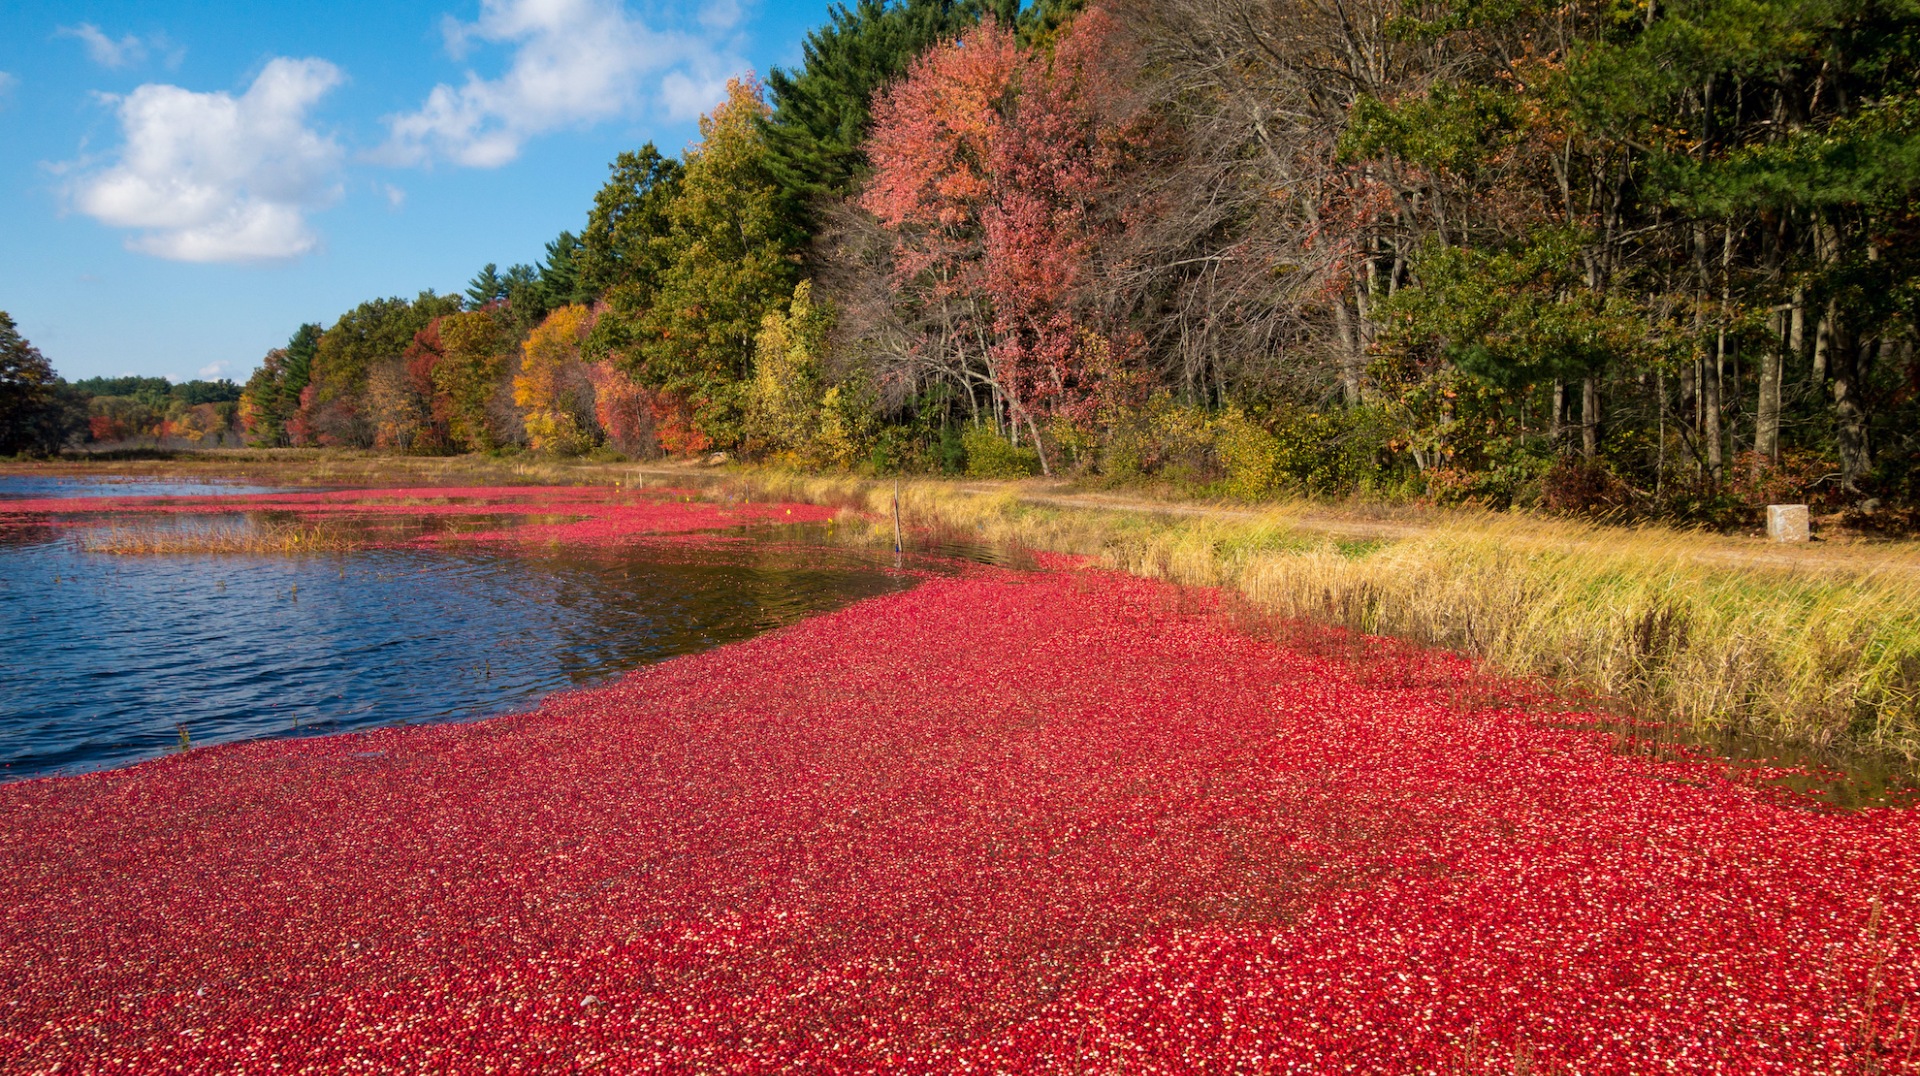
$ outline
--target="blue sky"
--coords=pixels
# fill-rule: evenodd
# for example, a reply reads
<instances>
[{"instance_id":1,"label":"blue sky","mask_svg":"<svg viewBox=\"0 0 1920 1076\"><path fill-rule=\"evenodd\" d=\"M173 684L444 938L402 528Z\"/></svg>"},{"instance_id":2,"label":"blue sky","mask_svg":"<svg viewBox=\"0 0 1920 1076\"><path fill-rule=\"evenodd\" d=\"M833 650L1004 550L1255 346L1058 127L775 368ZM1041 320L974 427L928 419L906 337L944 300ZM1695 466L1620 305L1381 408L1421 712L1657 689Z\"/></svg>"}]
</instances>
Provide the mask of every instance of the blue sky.
<instances>
[{"instance_id":1,"label":"blue sky","mask_svg":"<svg viewBox=\"0 0 1920 1076\"><path fill-rule=\"evenodd\" d=\"M605 0L448 0L444 4L6 1L0 32L0 169L7 207L0 229L0 305L68 379L127 374L242 379L304 320L326 324L364 298L460 289L484 263L538 262L544 243L564 228L577 231L615 153L651 140L675 154L697 135L696 116L719 100L727 76L797 63L804 32L824 20L827 4L753 0L696 3Z\"/></svg>"}]
</instances>

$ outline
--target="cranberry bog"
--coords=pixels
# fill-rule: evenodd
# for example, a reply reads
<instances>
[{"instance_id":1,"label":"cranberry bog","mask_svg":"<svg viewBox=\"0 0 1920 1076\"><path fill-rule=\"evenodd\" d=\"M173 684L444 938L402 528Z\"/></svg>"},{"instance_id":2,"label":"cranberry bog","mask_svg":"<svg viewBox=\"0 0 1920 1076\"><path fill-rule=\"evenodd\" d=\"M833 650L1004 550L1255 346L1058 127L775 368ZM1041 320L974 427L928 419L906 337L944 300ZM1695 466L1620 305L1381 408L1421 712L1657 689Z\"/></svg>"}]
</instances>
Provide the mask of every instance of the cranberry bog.
<instances>
[{"instance_id":1,"label":"cranberry bog","mask_svg":"<svg viewBox=\"0 0 1920 1076\"><path fill-rule=\"evenodd\" d=\"M1828 810L1712 759L1622 754L1584 718L1448 654L1389 642L1325 645L1241 629L1218 596L1046 557L1037 571L972 565L748 640L649 666L599 688L550 696L535 711L485 721L199 748L112 772L0 785L0 1066L22 1071L864 1071L1854 1073L1920 1072L1920 816L1898 807ZM515 492L540 521L481 541L616 542L786 516L790 507ZM510 515L508 495L485 492L452 507ZM464 496L443 490L385 497L398 503Z\"/></svg>"}]
</instances>

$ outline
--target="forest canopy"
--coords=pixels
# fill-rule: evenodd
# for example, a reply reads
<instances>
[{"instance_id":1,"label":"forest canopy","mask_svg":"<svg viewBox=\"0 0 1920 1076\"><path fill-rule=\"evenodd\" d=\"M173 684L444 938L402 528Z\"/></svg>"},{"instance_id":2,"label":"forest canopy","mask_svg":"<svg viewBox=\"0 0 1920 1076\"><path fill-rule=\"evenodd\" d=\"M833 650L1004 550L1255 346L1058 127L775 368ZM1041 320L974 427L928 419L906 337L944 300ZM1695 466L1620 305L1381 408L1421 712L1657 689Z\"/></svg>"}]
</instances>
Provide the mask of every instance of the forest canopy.
<instances>
[{"instance_id":1,"label":"forest canopy","mask_svg":"<svg viewBox=\"0 0 1920 1076\"><path fill-rule=\"evenodd\" d=\"M1920 497L1920 274L1920 0L1716 0L1483 4L1473 0L1123 0L1010 3L863 0L839 7L802 44L800 65L737 80L678 158L650 144L619 155L578 229L561 232L533 263L483 266L463 294L373 299L270 352L233 407L252 442L434 452L732 454L808 467L1164 478L1226 496L1374 493L1715 519L1783 498L1870 510Z\"/></svg>"}]
</instances>

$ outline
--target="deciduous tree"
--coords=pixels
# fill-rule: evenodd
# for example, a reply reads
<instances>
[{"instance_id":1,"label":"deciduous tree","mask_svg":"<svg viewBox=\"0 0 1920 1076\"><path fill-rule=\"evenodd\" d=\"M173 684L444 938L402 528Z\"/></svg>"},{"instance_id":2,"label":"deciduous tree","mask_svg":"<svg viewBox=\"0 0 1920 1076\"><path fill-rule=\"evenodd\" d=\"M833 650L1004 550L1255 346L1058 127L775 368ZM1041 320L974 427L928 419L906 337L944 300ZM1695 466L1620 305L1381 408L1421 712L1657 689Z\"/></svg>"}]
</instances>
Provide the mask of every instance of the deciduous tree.
<instances>
[{"instance_id":1,"label":"deciduous tree","mask_svg":"<svg viewBox=\"0 0 1920 1076\"><path fill-rule=\"evenodd\" d=\"M592 385L581 359L581 351L594 323L591 312L585 306L568 305L555 310L525 338L519 372L513 379L513 401L520 410L531 448L570 456L589 449L594 441Z\"/></svg>"}]
</instances>

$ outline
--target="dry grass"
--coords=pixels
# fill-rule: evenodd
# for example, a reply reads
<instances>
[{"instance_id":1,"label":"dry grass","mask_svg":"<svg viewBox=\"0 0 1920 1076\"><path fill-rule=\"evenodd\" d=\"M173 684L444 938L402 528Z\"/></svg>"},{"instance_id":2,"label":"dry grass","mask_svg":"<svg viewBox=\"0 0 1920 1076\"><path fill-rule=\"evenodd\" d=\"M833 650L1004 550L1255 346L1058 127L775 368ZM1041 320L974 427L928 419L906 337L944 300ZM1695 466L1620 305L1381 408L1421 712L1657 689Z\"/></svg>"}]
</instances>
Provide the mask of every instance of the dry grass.
<instances>
[{"instance_id":1,"label":"dry grass","mask_svg":"<svg viewBox=\"0 0 1920 1076\"><path fill-rule=\"evenodd\" d=\"M340 529L309 523L238 524L222 521L170 526L120 526L92 529L80 536L79 545L85 552L126 555L209 554L273 555L333 554L366 547L366 539Z\"/></svg>"},{"instance_id":2,"label":"dry grass","mask_svg":"<svg viewBox=\"0 0 1920 1076\"><path fill-rule=\"evenodd\" d=\"M1887 750L1920 759L1920 592L1907 549L1810 568L1781 565L1762 547L1703 534L1659 528L1621 529L1511 515L1471 514L1437 517L1416 535L1341 541L1314 531L1301 504L1215 517L1036 506L1009 490L996 494L959 491L947 482L912 482L902 485L902 512L912 524L992 542L1091 556L1114 568L1176 583L1231 588L1262 613L1403 638L1472 655L1503 671L1597 692L1643 710L1672 715L1701 730L1738 730L1789 741ZM869 541L891 541L891 484L765 473L742 477L758 497L783 497L844 506L860 514Z\"/></svg>"},{"instance_id":3,"label":"dry grass","mask_svg":"<svg viewBox=\"0 0 1920 1076\"><path fill-rule=\"evenodd\" d=\"M1910 543L1779 550L1754 541L1652 527L1624 529L1510 515L1416 512L1378 521L1303 503L1221 509L1194 504L1127 504L1123 497L1069 495L1033 484L969 489L954 481L922 480L902 483L903 515L915 527L986 543L1092 556L1112 567L1175 583L1226 587L1265 615L1326 623L1452 649L1484 659L1496 669L1602 693L1645 711L1674 715L1702 730L1734 730L1805 743L1875 747L1920 759L1920 547ZM538 457L419 459L283 450L177 460L65 466L86 473L245 477L282 484L349 485L554 483L714 485L718 495L800 500L848 508L841 533L856 541L891 544L891 481L542 459ZM120 551L328 551L342 536L287 534L269 538L142 536L109 543Z\"/></svg>"},{"instance_id":4,"label":"dry grass","mask_svg":"<svg viewBox=\"0 0 1920 1076\"><path fill-rule=\"evenodd\" d=\"M633 465L558 459L529 455L496 458L488 456L414 457L341 449L221 449L172 454L168 458L41 461L0 464L0 472L89 477L106 475L174 479L216 478L245 480L270 485L302 486L483 485L611 483L619 475L632 470Z\"/></svg>"}]
</instances>

